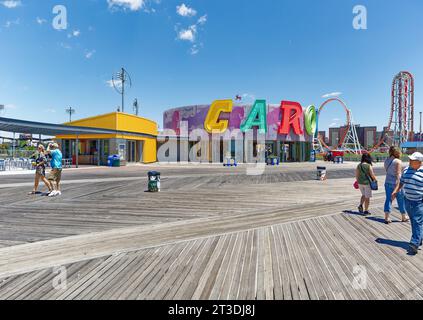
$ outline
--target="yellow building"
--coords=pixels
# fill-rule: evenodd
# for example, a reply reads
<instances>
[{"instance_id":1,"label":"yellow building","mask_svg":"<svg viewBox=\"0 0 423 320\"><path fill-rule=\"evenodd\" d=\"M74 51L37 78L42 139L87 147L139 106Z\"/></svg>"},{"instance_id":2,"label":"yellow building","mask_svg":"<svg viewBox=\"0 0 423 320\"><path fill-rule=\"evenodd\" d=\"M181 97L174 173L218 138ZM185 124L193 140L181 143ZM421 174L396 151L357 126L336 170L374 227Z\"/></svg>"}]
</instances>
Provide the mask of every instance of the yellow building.
<instances>
[{"instance_id":1,"label":"yellow building","mask_svg":"<svg viewBox=\"0 0 423 320\"><path fill-rule=\"evenodd\" d=\"M101 129L105 129L107 133L97 134L65 135L60 135L56 137L61 146L64 158L78 158L79 164L106 165L108 157L115 154L120 155L123 164L140 162L143 163L152 163L157 161L156 146L158 131L158 126L156 122L144 118L129 114L118 112L115 112L106 114L74 121L64 124L70 126ZM78 153L75 152L77 145Z\"/></svg>"}]
</instances>

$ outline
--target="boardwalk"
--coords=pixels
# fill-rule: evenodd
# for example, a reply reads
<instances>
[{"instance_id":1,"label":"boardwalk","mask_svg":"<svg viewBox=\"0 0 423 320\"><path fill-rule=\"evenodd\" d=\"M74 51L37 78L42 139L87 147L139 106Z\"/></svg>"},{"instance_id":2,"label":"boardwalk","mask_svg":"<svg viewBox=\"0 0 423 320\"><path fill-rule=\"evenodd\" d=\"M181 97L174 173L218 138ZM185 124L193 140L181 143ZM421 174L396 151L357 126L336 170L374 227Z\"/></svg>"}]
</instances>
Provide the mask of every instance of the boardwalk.
<instances>
[{"instance_id":1,"label":"boardwalk","mask_svg":"<svg viewBox=\"0 0 423 320\"><path fill-rule=\"evenodd\" d=\"M86 172L87 182L78 174L69 174L63 197L51 199L23 196L27 180L21 179L22 186L11 186L12 178L0 185L0 244L0 299L368 299L418 299L423 297L423 256L408 257L406 249L410 235L409 224L397 223L387 226L383 224L382 191L375 195L373 216L367 219L354 212L358 195L352 188L351 170L332 170L332 179L322 183L314 180L312 168L273 168L262 177L250 177L237 170L229 174L219 169L200 169L185 171L169 168L163 182L164 188L161 194L145 193L144 169L124 169L122 173L106 174L102 183ZM53 288L57 276L66 272L66 286Z\"/></svg>"}]
</instances>

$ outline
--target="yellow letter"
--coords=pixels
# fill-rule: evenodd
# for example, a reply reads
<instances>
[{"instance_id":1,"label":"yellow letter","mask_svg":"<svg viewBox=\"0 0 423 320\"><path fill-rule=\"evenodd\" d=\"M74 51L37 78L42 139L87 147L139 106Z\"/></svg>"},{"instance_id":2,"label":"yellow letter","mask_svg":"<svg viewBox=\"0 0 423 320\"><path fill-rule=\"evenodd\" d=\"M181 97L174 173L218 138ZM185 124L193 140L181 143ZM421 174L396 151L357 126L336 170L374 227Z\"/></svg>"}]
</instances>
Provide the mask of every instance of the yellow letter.
<instances>
[{"instance_id":1,"label":"yellow letter","mask_svg":"<svg viewBox=\"0 0 423 320\"><path fill-rule=\"evenodd\" d=\"M222 112L228 113L232 112L233 104L233 100L216 100L211 105L207 116L204 124L205 130L209 133L223 133L227 130L229 122L228 120L220 120L219 122L219 117Z\"/></svg>"}]
</instances>

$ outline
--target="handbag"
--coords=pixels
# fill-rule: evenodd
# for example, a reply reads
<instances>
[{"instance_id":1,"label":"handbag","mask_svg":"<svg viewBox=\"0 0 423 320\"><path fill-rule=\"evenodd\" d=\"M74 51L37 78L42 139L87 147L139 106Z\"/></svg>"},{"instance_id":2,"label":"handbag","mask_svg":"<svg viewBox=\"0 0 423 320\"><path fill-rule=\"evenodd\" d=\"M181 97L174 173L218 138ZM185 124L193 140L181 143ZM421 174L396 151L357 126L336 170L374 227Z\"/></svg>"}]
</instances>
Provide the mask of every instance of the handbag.
<instances>
[{"instance_id":1,"label":"handbag","mask_svg":"<svg viewBox=\"0 0 423 320\"><path fill-rule=\"evenodd\" d=\"M353 186L357 191L359 188L359 186L358 181L354 181L356 182L353 184Z\"/></svg>"},{"instance_id":2,"label":"handbag","mask_svg":"<svg viewBox=\"0 0 423 320\"><path fill-rule=\"evenodd\" d=\"M371 190L376 191L379 189L378 186L378 182L371 179L365 172L362 167L362 163L360 166L361 171L365 174L366 177L369 181Z\"/></svg>"}]
</instances>

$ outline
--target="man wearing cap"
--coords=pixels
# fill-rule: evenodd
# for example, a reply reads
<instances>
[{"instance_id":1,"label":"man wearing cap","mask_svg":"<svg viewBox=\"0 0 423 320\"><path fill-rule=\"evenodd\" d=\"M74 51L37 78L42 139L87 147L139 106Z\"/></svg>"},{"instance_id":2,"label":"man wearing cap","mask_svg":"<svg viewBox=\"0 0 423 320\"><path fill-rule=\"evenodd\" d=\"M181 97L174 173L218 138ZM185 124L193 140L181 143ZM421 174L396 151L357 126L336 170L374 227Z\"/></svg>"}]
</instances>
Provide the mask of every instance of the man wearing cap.
<instances>
[{"instance_id":1,"label":"man wearing cap","mask_svg":"<svg viewBox=\"0 0 423 320\"><path fill-rule=\"evenodd\" d=\"M400 190L403 188L405 197L405 202L406 210L410 218L412 232L412 236L410 244L410 253L414 255L418 253L418 249L422 244L423 220L423 169L422 165L423 161L423 154L417 152L410 156L409 155L410 164L403 172L400 183L394 191L392 198L394 200Z\"/></svg>"},{"instance_id":2,"label":"man wearing cap","mask_svg":"<svg viewBox=\"0 0 423 320\"><path fill-rule=\"evenodd\" d=\"M49 193L48 197L60 196L61 194L60 188L60 184L62 172L62 154L57 143L54 143L49 145L47 150L46 153L50 154L52 158L51 163L51 167L52 169L49 175L48 179L50 182L53 189L53 191Z\"/></svg>"}]
</instances>

